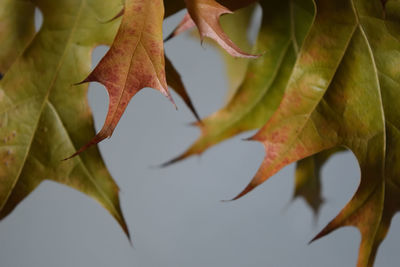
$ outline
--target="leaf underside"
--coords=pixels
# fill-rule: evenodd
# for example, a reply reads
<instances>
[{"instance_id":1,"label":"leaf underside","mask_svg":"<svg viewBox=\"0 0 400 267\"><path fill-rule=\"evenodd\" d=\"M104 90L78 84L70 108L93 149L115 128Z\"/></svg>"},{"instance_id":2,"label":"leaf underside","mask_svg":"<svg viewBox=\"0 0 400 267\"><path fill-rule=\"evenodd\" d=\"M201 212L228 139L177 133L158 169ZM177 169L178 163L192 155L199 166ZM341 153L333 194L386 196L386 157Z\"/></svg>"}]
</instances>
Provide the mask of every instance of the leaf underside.
<instances>
[{"instance_id":1,"label":"leaf underside","mask_svg":"<svg viewBox=\"0 0 400 267\"><path fill-rule=\"evenodd\" d=\"M392 217L400 208L398 182L400 171L397 161L400 157L400 115L396 108L400 97L399 82L400 48L399 1L384 1L344 0L336 1L324 0L312 1L301 0L297 1L260 1L263 11L263 19L255 50L267 50L260 58L250 62L244 80L228 104L199 124L201 135L198 140L181 155L166 164L173 163L195 154L200 154L208 148L239 133L262 127L251 139L262 143L267 151L264 161L249 185L233 199L239 198L252 190L288 164L298 160L295 197L302 196L316 212L321 204L319 173L324 162L334 153L346 148L352 151L358 160L361 170L360 184L354 196L338 215L315 238L321 237L342 226L355 226L360 230L362 237L357 266L372 266L378 248L387 233ZM274 15L279 23L274 29Z\"/></svg>"}]
</instances>

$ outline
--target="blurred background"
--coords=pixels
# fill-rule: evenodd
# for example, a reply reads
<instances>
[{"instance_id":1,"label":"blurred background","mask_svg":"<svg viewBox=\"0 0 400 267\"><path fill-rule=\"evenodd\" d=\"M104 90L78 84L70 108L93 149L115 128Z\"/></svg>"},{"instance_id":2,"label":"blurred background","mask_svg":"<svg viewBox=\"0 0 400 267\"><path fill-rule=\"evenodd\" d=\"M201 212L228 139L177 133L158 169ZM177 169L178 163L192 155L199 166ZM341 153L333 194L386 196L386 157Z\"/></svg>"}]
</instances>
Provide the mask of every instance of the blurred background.
<instances>
[{"instance_id":1,"label":"blurred background","mask_svg":"<svg viewBox=\"0 0 400 267\"><path fill-rule=\"evenodd\" d=\"M155 90L145 89L134 97L122 118L112 138L101 143L100 148L107 166L121 189L121 204L133 238L133 248L114 219L95 201L70 188L46 181L35 191L8 217L0 223L0 267L60 267L83 266L87 267L132 266L144 267L257 266L297 267L318 266L355 266L360 238L358 231L354 228L343 228L324 238L308 245L309 241L338 213L351 198L359 183L359 169L354 156L348 152L335 155L324 167L322 173L323 194L326 200L317 219L302 199L291 202L294 188L294 165L290 165L248 195L239 200L231 202L220 202L233 197L245 187L258 168L264 156L264 148L260 143L241 141L252 134L247 133L216 146L207 151L200 157L193 157L163 169L151 167L164 162L184 151L199 135L199 130L188 125L195 119L178 96L173 94L178 107L178 112L166 98ZM206 43L202 44L186 32L166 43L166 53L180 72L191 97L200 115L204 117L214 112L225 103L228 83L222 57L215 47ZM400 227L399 217L395 216L388 236L379 250L375 266L398 266L400 255L398 251ZM106 115L108 103L107 94L102 85L91 83L89 93L89 100L95 116L96 128L100 128ZM185 14L181 12L166 20L164 30L168 34ZM100 47L94 50L93 66L99 61L108 47ZM256 33L258 13L253 24L252 39ZM41 17L37 12L37 27L40 27Z\"/></svg>"}]
</instances>

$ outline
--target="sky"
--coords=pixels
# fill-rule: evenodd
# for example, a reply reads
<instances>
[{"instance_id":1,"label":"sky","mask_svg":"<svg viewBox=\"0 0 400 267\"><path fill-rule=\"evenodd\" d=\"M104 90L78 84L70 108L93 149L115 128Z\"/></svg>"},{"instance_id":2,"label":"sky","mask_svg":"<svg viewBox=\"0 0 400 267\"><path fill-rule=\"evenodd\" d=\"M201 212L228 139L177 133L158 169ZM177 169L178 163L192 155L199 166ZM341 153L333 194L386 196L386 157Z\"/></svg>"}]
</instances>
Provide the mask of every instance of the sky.
<instances>
[{"instance_id":1,"label":"sky","mask_svg":"<svg viewBox=\"0 0 400 267\"><path fill-rule=\"evenodd\" d=\"M178 110L160 93L151 89L145 89L133 98L112 137L100 144L100 150L111 173L121 189L121 205L132 236L133 247L115 221L97 202L70 188L51 182L45 182L17 207L15 211L0 223L0 255L1 267L69 267L73 266L98 267L120 266L149 267L200 267L204 266L229 267L251 266L286 267L322 266L326 267L355 266L360 238L358 231L354 228L343 228L309 245L309 241L339 212L350 199L358 186L360 173L354 156L349 151L333 157L322 170L323 194L326 200L316 220L302 199L292 202L294 165L288 166L248 195L239 200L231 202L220 202L234 196L244 188L258 168L264 156L263 146L259 143L242 141L252 133L246 133L212 148L199 157L193 157L166 168L153 168L182 152L199 136L199 130L188 125L195 119L177 95L173 94ZM166 53L180 72L196 107L202 117L210 115L224 104L228 85L221 56L213 46L201 43L186 33L166 43ZM375 266L396 266L400 259L398 248L400 224L399 217L395 216L390 232L378 253ZM100 129L106 115L108 99L105 89L100 84L90 84L89 101L94 113L96 129ZM180 12L165 22L164 30L167 34L184 15ZM100 47L94 50L93 67L106 51L107 47ZM36 22L40 26L40 15Z\"/></svg>"}]
</instances>

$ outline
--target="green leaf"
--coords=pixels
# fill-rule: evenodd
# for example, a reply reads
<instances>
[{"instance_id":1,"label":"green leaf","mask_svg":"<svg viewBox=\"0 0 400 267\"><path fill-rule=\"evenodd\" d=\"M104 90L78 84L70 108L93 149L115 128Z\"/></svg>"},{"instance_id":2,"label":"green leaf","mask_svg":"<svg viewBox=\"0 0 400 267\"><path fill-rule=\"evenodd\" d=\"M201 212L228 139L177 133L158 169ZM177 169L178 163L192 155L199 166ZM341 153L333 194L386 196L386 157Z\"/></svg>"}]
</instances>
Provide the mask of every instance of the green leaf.
<instances>
[{"instance_id":1,"label":"green leaf","mask_svg":"<svg viewBox=\"0 0 400 267\"><path fill-rule=\"evenodd\" d=\"M392 217L400 209L399 192L399 166L397 162L400 157L400 114L398 108L400 74L398 66L400 65L400 41L396 33L400 25L397 14L399 1L388 1L384 11L381 1L347 0L339 1L321 0L317 2L317 16L302 48L284 97L278 110L267 123L252 139L263 143L266 150L266 156L260 168L246 189L235 198L240 197L253 189L288 164L331 148L342 146L350 149L358 160L361 170L360 184L354 196L338 215L315 238L319 238L342 226L356 226L360 231L362 236L357 267L372 266L379 245L386 235Z\"/></svg>"},{"instance_id":2,"label":"green leaf","mask_svg":"<svg viewBox=\"0 0 400 267\"><path fill-rule=\"evenodd\" d=\"M84 154L67 161L60 161L65 157L72 154L94 134L93 118L87 102L87 85L73 86L73 84L81 80L90 70L91 52L94 47L100 44L108 44L115 34L117 23L102 24L98 22L112 18L118 11L118 3L98 0L38 0L33 2L41 9L44 19L43 26L23 53L15 62L0 82L0 165L0 217L5 217L30 193L43 181L47 179L70 186L94 198L110 212L129 237L128 229L119 206L118 188L106 168L96 147L89 150Z\"/></svg>"},{"instance_id":3,"label":"green leaf","mask_svg":"<svg viewBox=\"0 0 400 267\"><path fill-rule=\"evenodd\" d=\"M237 134L261 127L270 117L279 105L296 59L296 52L301 44L312 20L312 13L313 7L311 1L291 1L278 1L266 4L262 1L263 16L260 30L256 44L256 51L266 51L259 59L251 60L243 82L231 100L226 106L209 117L205 118L199 126L202 134L198 140L187 150L181 155L167 163L166 165L185 158L194 154L200 154L208 148Z\"/></svg>"}]
</instances>

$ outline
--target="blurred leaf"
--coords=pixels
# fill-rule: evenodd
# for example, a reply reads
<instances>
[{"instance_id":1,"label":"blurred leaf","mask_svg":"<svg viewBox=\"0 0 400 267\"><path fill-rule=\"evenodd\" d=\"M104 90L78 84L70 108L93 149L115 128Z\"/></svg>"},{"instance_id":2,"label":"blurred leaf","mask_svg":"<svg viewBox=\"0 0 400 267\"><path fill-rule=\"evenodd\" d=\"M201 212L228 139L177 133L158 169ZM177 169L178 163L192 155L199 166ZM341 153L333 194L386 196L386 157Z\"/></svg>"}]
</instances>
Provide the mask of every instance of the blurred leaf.
<instances>
[{"instance_id":1,"label":"blurred leaf","mask_svg":"<svg viewBox=\"0 0 400 267\"><path fill-rule=\"evenodd\" d=\"M266 150L266 156L263 163L251 182L236 198L240 197L249 192L283 167L290 163L334 147L343 146L349 148L355 155L359 162L361 170L361 182L354 196L344 208L315 238L321 237L342 226L355 226L360 230L362 237L357 266L372 266L377 248L387 232L393 214L400 209L398 182L400 170L395 160L399 158L400 144L400 114L396 111L398 99L400 99L399 82L400 46L399 39L392 35L384 19L385 14L380 1L348 0L337 1L321 0L317 2L317 15L303 46L280 107L267 123L252 139L263 143ZM399 21L393 18L389 22L397 29ZM391 6L387 5L386 13L391 14Z\"/></svg>"},{"instance_id":2,"label":"blurred leaf","mask_svg":"<svg viewBox=\"0 0 400 267\"><path fill-rule=\"evenodd\" d=\"M240 133L261 127L270 117L279 105L296 59L296 51L301 44L312 20L312 1L307 1L305 5L302 1L276 1L267 5L261 2L263 13L261 26L256 45L256 51L266 51L261 57L250 61L244 80L230 102L223 108L204 120L199 124L202 134L198 140L187 150L181 155L167 163L167 165L195 154L200 154L209 147Z\"/></svg>"},{"instance_id":3,"label":"blurred leaf","mask_svg":"<svg viewBox=\"0 0 400 267\"><path fill-rule=\"evenodd\" d=\"M316 154L312 156L299 160L296 165L295 178L295 189L293 199L299 197L303 198L306 202L312 209L315 215L317 215L321 206L324 201L321 195L321 170L323 166L330 157L335 153L343 150L339 148L334 148L332 149L323 151Z\"/></svg>"}]
</instances>

